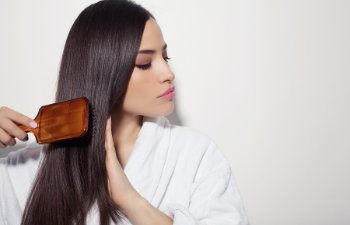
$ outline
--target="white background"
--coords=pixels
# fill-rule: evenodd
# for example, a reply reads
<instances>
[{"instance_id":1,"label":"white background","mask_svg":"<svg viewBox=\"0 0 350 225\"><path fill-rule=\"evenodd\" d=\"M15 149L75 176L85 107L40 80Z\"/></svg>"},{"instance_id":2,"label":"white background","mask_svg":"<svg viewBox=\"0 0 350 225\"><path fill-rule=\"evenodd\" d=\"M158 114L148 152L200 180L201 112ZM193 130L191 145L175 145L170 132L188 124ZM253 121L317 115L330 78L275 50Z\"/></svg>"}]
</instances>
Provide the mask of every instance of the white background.
<instances>
[{"instance_id":1,"label":"white background","mask_svg":"<svg viewBox=\"0 0 350 225\"><path fill-rule=\"evenodd\" d=\"M195 128L211 136L230 160L251 225L346 225L350 224L350 74L350 1L330 0L266 1L250 0L241 1L231 0L206 1L164 0L139 0L138 2L152 12L158 21L168 46L169 62L175 73L176 96L175 111L168 118L174 123ZM13 1L0 0L0 105L4 105L34 118L40 106L53 103L60 59L69 29L80 12L94 1L79 0ZM3 157L11 149L1 149Z\"/></svg>"}]
</instances>

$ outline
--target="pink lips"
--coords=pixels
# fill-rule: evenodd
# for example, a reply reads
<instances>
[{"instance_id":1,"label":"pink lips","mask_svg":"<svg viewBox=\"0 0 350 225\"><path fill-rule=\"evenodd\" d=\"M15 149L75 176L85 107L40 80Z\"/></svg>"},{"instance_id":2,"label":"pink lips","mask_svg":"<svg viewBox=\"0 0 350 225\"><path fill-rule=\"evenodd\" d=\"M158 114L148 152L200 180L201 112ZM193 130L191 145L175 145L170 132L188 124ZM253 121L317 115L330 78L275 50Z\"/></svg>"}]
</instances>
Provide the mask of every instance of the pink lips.
<instances>
[{"instance_id":1,"label":"pink lips","mask_svg":"<svg viewBox=\"0 0 350 225\"><path fill-rule=\"evenodd\" d=\"M164 98L169 99L174 97L175 95L175 91L174 93L175 87L173 86L169 88L163 93L163 94L158 97L160 98Z\"/></svg>"}]
</instances>

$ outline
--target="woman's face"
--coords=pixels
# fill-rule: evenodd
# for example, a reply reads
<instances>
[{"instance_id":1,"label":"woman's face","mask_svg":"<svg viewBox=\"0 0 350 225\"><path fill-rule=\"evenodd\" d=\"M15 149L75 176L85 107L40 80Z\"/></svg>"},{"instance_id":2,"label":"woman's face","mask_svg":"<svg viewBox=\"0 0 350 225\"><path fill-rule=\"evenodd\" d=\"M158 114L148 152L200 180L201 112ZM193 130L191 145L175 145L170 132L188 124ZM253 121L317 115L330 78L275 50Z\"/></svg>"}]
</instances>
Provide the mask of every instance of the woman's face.
<instances>
[{"instance_id":1,"label":"woman's face","mask_svg":"<svg viewBox=\"0 0 350 225\"><path fill-rule=\"evenodd\" d=\"M160 28L154 19L149 19L146 23L141 42L140 48L135 63L135 67L130 79L122 106L125 112L137 115L155 116L168 115L173 111L174 105L173 98L159 98L159 96L165 92L168 88L173 87L172 80L173 82L175 76L168 64L168 56L165 42L162 35ZM148 50L145 53L144 50Z\"/></svg>"}]
</instances>

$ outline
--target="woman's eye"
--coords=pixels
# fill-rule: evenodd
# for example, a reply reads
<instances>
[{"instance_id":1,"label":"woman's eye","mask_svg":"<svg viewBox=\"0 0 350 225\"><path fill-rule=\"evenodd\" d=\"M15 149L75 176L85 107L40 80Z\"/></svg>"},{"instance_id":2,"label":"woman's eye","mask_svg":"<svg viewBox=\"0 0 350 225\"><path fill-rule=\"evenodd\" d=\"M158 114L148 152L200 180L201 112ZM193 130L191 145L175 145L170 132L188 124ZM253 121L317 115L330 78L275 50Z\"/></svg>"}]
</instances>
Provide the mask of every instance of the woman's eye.
<instances>
[{"instance_id":1,"label":"woman's eye","mask_svg":"<svg viewBox=\"0 0 350 225\"><path fill-rule=\"evenodd\" d=\"M151 67L151 63L147 64L141 65L134 65L137 67L143 70L146 70L150 68ZM164 59L167 63L168 61L168 60L172 59L168 57L164 57Z\"/></svg>"},{"instance_id":2,"label":"woman's eye","mask_svg":"<svg viewBox=\"0 0 350 225\"><path fill-rule=\"evenodd\" d=\"M168 57L164 57L164 59L167 63L168 61L168 60L172 59Z\"/></svg>"},{"instance_id":3,"label":"woman's eye","mask_svg":"<svg viewBox=\"0 0 350 225\"><path fill-rule=\"evenodd\" d=\"M151 64L150 63L148 64L141 65L137 65L135 66L143 70L146 70L150 68Z\"/></svg>"}]
</instances>

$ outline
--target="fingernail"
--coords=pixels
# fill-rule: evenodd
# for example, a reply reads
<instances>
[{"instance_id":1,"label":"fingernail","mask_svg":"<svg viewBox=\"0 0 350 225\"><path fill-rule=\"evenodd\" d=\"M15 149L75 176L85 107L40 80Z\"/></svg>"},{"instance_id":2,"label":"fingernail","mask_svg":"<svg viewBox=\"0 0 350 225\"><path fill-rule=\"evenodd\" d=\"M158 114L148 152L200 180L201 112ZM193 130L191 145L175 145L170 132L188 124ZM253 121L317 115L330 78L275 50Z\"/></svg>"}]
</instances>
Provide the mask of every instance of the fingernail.
<instances>
[{"instance_id":1,"label":"fingernail","mask_svg":"<svg viewBox=\"0 0 350 225\"><path fill-rule=\"evenodd\" d=\"M37 123L35 121L31 121L33 122L29 122L31 123L29 124L32 128L36 128L37 127Z\"/></svg>"}]
</instances>

